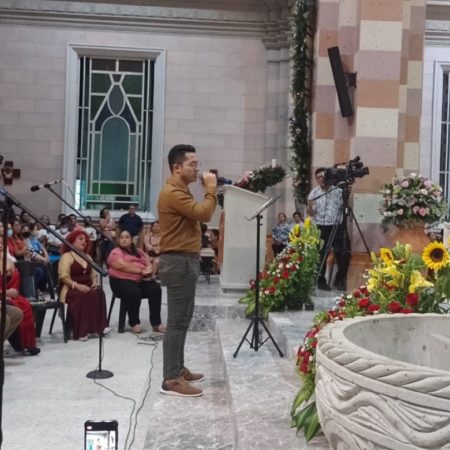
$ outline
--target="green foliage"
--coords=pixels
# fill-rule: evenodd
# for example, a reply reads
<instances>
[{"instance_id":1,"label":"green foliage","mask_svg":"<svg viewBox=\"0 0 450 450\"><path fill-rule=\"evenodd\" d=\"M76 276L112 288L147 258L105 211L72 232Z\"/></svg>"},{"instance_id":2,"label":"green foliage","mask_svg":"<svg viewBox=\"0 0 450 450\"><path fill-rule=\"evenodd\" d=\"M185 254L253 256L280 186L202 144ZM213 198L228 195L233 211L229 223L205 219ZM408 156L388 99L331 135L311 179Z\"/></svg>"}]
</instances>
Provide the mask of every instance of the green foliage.
<instances>
[{"instance_id":1,"label":"green foliage","mask_svg":"<svg viewBox=\"0 0 450 450\"><path fill-rule=\"evenodd\" d=\"M295 183L295 197L301 202L306 203L307 197L311 187L311 137L310 133L311 111L311 103L313 56L312 52L316 17L316 2L312 0L297 0L294 18L294 26L292 50L292 79L291 88L294 105L289 127L292 141L292 149L290 167Z\"/></svg>"},{"instance_id":2,"label":"green foliage","mask_svg":"<svg viewBox=\"0 0 450 450\"><path fill-rule=\"evenodd\" d=\"M286 177L286 173L285 169L278 165L274 167L268 166L264 166L258 169L255 169L249 172L236 186L249 190L253 192L260 192L264 193L267 188L277 184L282 181Z\"/></svg>"},{"instance_id":3,"label":"green foliage","mask_svg":"<svg viewBox=\"0 0 450 450\"><path fill-rule=\"evenodd\" d=\"M292 426L303 432L307 441L316 435L320 428L314 400L316 360L317 335L322 328L333 321L381 313L403 314L416 313L445 313L444 304L450 296L450 270L450 258L445 247L440 243L431 243L425 249L421 259L418 255L413 254L409 244L404 245L397 243L392 249L382 248L379 256L372 254L373 267L366 271L367 285L363 286L351 293L342 295L331 310L319 312L315 317L313 325L306 335L297 355L297 366L302 382L302 386L294 400L291 410ZM427 267L433 270L427 274Z\"/></svg>"},{"instance_id":4,"label":"green foliage","mask_svg":"<svg viewBox=\"0 0 450 450\"><path fill-rule=\"evenodd\" d=\"M317 268L320 260L320 233L317 227L307 219L303 228L296 225L290 234L290 245L267 265L259 275L259 296L262 315L266 320L270 311L282 310L286 308L300 309L303 304L311 304ZM254 313L255 305L256 284L254 280L250 280L250 290L239 301L247 305L246 314L250 315Z\"/></svg>"}]
</instances>

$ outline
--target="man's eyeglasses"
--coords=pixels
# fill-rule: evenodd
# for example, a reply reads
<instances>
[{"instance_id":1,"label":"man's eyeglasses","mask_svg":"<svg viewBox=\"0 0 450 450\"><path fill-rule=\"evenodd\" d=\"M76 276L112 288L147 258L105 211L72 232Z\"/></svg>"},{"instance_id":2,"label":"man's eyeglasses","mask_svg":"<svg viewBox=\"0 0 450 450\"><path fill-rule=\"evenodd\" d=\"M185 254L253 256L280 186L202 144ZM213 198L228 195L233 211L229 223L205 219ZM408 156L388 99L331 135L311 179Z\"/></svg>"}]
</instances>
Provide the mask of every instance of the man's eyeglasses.
<instances>
[{"instance_id":1,"label":"man's eyeglasses","mask_svg":"<svg viewBox=\"0 0 450 450\"><path fill-rule=\"evenodd\" d=\"M201 166L201 162L197 161L199 162L193 162L186 164L190 167L196 168L200 168Z\"/></svg>"}]
</instances>

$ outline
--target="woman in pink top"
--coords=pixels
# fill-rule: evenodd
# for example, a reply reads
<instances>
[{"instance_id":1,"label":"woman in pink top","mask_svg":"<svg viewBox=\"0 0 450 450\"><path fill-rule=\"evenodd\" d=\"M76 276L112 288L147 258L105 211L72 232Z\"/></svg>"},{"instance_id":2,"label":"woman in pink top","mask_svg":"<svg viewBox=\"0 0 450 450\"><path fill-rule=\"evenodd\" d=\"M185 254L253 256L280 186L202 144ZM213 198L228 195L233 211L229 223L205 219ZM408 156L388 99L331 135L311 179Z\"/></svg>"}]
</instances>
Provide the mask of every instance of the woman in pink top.
<instances>
[{"instance_id":1,"label":"woman in pink top","mask_svg":"<svg viewBox=\"0 0 450 450\"><path fill-rule=\"evenodd\" d=\"M140 325L139 313L141 298L147 298L149 302L150 318L150 322L154 331L159 332L165 332L165 327L161 322L160 309L161 311L161 289L158 283L152 278L153 268L148 256L143 251L136 248L128 231L122 230L118 237L118 246L112 250L108 258L107 262L109 269L110 284L113 294L125 302L125 308L128 314L129 325L131 326L134 333L141 333L142 329Z\"/></svg>"}]
</instances>

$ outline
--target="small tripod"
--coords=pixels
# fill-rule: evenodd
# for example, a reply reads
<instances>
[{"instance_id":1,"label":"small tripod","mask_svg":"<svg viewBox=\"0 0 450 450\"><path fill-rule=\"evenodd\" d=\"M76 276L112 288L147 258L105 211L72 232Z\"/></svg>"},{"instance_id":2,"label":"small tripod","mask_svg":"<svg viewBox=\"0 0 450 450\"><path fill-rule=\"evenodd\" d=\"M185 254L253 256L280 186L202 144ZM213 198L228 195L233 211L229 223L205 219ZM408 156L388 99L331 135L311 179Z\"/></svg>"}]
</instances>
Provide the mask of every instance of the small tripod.
<instances>
[{"instance_id":1,"label":"small tripod","mask_svg":"<svg viewBox=\"0 0 450 450\"><path fill-rule=\"evenodd\" d=\"M325 245L324 255L320 264L318 272L320 274L325 263L330 250L334 247L339 254L349 255L351 254L350 241L348 230L348 217L352 218L356 226L367 253L370 257L370 251L367 243L357 220L352 209L349 205L350 191L348 182L345 182L335 188L340 188L342 192L342 198L343 202L340 208L327 242ZM340 241L335 246L334 244L337 232L341 223L342 222Z\"/></svg>"},{"instance_id":2,"label":"small tripod","mask_svg":"<svg viewBox=\"0 0 450 450\"><path fill-rule=\"evenodd\" d=\"M252 217L248 218L248 220L257 219L256 224L257 228L256 235L256 265L255 288L255 309L249 325L233 355L235 359L244 341L246 341L250 344L250 348L253 348L256 352L267 340L271 340L279 353L280 357L284 356L268 329L260 314L260 303L259 299L260 281L259 271L260 261L260 231L262 214L261 213L277 200L280 196L270 199L260 207ZM261 324L268 336L265 340L262 340L259 325ZM251 340L246 339L248 334L252 329L252 335Z\"/></svg>"}]
</instances>

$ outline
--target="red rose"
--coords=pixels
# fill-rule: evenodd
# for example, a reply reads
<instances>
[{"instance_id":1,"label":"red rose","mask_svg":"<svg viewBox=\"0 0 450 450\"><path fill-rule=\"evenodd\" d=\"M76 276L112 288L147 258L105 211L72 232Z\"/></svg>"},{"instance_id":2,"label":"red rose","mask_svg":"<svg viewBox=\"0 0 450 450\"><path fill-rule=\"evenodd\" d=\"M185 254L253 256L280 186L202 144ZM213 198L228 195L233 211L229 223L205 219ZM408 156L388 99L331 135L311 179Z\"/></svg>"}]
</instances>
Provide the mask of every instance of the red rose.
<instances>
[{"instance_id":1,"label":"red rose","mask_svg":"<svg viewBox=\"0 0 450 450\"><path fill-rule=\"evenodd\" d=\"M406 299L406 303L412 307L418 306L417 305L419 301L419 297L418 294L414 293L411 293L407 295Z\"/></svg>"},{"instance_id":2,"label":"red rose","mask_svg":"<svg viewBox=\"0 0 450 450\"><path fill-rule=\"evenodd\" d=\"M344 299L341 299L338 304L339 308L340 306L341 308L346 306L346 303Z\"/></svg>"},{"instance_id":3,"label":"red rose","mask_svg":"<svg viewBox=\"0 0 450 450\"><path fill-rule=\"evenodd\" d=\"M284 272L283 270L282 276L284 279L288 279L289 277L289 271L285 270Z\"/></svg>"},{"instance_id":4,"label":"red rose","mask_svg":"<svg viewBox=\"0 0 450 450\"><path fill-rule=\"evenodd\" d=\"M300 370L303 374L307 374L308 372L308 365L310 364L306 363L303 363L302 365L301 363Z\"/></svg>"},{"instance_id":5,"label":"red rose","mask_svg":"<svg viewBox=\"0 0 450 450\"><path fill-rule=\"evenodd\" d=\"M270 293L270 294L274 294L276 290L277 289L273 286L272 286L268 288Z\"/></svg>"},{"instance_id":6,"label":"red rose","mask_svg":"<svg viewBox=\"0 0 450 450\"><path fill-rule=\"evenodd\" d=\"M370 303L370 299L366 297L363 298L362 298L358 301L358 305L360 309L366 308L368 307Z\"/></svg>"},{"instance_id":7,"label":"red rose","mask_svg":"<svg viewBox=\"0 0 450 450\"><path fill-rule=\"evenodd\" d=\"M274 284L276 284L280 281L280 277L276 276L275 276L273 280Z\"/></svg>"},{"instance_id":8,"label":"red rose","mask_svg":"<svg viewBox=\"0 0 450 450\"><path fill-rule=\"evenodd\" d=\"M312 348L316 348L317 344L317 339L315 339L310 343L312 344L310 344Z\"/></svg>"},{"instance_id":9,"label":"red rose","mask_svg":"<svg viewBox=\"0 0 450 450\"><path fill-rule=\"evenodd\" d=\"M373 313L377 311L379 311L380 307L380 305L374 304L370 304L368 307L368 311L369 313Z\"/></svg>"},{"instance_id":10,"label":"red rose","mask_svg":"<svg viewBox=\"0 0 450 450\"><path fill-rule=\"evenodd\" d=\"M407 314L413 313L413 310L410 308L404 308L400 310L400 313Z\"/></svg>"},{"instance_id":11,"label":"red rose","mask_svg":"<svg viewBox=\"0 0 450 450\"><path fill-rule=\"evenodd\" d=\"M393 301L388 304L388 311L392 313L397 313L401 311L402 310L402 306L399 302L395 301Z\"/></svg>"},{"instance_id":12,"label":"red rose","mask_svg":"<svg viewBox=\"0 0 450 450\"><path fill-rule=\"evenodd\" d=\"M303 260L303 256L299 255L297 258L297 260L298 262L302 262Z\"/></svg>"},{"instance_id":13,"label":"red rose","mask_svg":"<svg viewBox=\"0 0 450 450\"><path fill-rule=\"evenodd\" d=\"M361 295L361 291L358 289L356 289L353 293L353 297L357 298Z\"/></svg>"},{"instance_id":14,"label":"red rose","mask_svg":"<svg viewBox=\"0 0 450 450\"><path fill-rule=\"evenodd\" d=\"M266 271L262 271L260 274L260 279L264 279L268 278L268 273Z\"/></svg>"},{"instance_id":15,"label":"red rose","mask_svg":"<svg viewBox=\"0 0 450 450\"><path fill-rule=\"evenodd\" d=\"M334 311L330 310L329 312L328 310L328 314L331 319L337 317L338 315L338 311Z\"/></svg>"},{"instance_id":16,"label":"red rose","mask_svg":"<svg viewBox=\"0 0 450 450\"><path fill-rule=\"evenodd\" d=\"M360 288L360 293L361 291L362 295L367 296L369 296L369 292L366 286L364 286Z\"/></svg>"}]
</instances>

